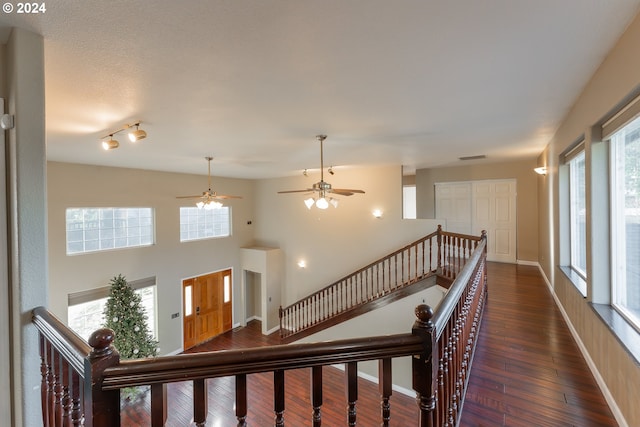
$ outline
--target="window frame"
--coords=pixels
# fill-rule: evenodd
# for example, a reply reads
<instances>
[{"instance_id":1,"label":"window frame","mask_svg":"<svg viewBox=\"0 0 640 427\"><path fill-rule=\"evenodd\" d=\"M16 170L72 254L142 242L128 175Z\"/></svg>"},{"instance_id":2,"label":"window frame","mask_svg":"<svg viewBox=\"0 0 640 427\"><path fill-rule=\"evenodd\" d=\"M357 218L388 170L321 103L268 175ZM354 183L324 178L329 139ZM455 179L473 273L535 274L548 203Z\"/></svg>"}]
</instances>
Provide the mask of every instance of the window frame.
<instances>
[{"instance_id":1,"label":"window frame","mask_svg":"<svg viewBox=\"0 0 640 427\"><path fill-rule=\"evenodd\" d=\"M155 242L155 209L151 207L67 207L65 211L65 228L66 256L74 256L100 252L153 246ZM70 250L70 245L82 243L82 250ZM74 211L81 216L80 220L73 220L69 217L74 215ZM80 238L70 239L73 234L82 236ZM97 214L97 218L90 219L85 217ZM126 244L120 245L115 242L124 240ZM98 246L87 248L89 242ZM138 239L138 243L133 242Z\"/></svg>"},{"instance_id":2,"label":"window frame","mask_svg":"<svg viewBox=\"0 0 640 427\"><path fill-rule=\"evenodd\" d=\"M222 206L218 208L208 209L200 208L192 206L181 206L179 212L179 238L181 243L185 243L204 240L225 238L232 236L232 208L229 206ZM222 223L219 218L214 217L221 212L226 212L226 223ZM216 233L217 226L221 229L222 233ZM195 237L190 237L193 232L197 233ZM211 231L211 234L207 234L206 231ZM213 216L207 219L207 215ZM183 216L186 212L187 216ZM204 230L205 234L201 234Z\"/></svg>"},{"instance_id":3,"label":"window frame","mask_svg":"<svg viewBox=\"0 0 640 427\"><path fill-rule=\"evenodd\" d=\"M586 281L587 277L586 254L586 155L584 144L572 152L570 157L565 160L569 170L568 188L569 190L569 234L570 238L569 265L570 269L583 280ZM583 215L575 211L578 204L582 205ZM583 220L583 224L577 230L580 216ZM579 265L581 260L584 255L584 268ZM577 168L579 163L583 164L580 169ZM576 197L581 197L581 201L576 200ZM581 237L585 238L581 245ZM577 175L581 172L582 176Z\"/></svg>"},{"instance_id":4,"label":"window frame","mask_svg":"<svg viewBox=\"0 0 640 427\"><path fill-rule=\"evenodd\" d=\"M625 165L626 157L625 152L626 139L627 132L635 132L640 133L640 116L636 115L607 138L609 145L609 162L610 196L609 207L610 211L611 253L611 285L610 289L611 301L611 307L635 329L640 332L640 312L636 313L628 308L625 303L621 302L621 294L627 296L627 236L626 193L626 174ZM635 143L640 144L640 134Z\"/></svg>"}]
</instances>

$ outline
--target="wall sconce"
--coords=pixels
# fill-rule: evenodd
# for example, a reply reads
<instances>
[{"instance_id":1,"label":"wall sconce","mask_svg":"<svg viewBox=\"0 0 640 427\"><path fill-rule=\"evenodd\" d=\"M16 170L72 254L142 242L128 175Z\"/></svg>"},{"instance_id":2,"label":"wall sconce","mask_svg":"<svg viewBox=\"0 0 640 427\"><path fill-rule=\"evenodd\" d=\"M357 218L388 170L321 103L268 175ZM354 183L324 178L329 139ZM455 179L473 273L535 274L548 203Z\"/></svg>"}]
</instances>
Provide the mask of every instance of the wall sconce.
<instances>
[{"instance_id":1,"label":"wall sconce","mask_svg":"<svg viewBox=\"0 0 640 427\"><path fill-rule=\"evenodd\" d=\"M547 173L547 167L543 167L538 167L534 168L534 170L537 174L542 175L546 175Z\"/></svg>"},{"instance_id":2,"label":"wall sconce","mask_svg":"<svg viewBox=\"0 0 640 427\"><path fill-rule=\"evenodd\" d=\"M107 150L111 150L119 147L119 142L112 137L121 132L135 127L135 130L130 130L128 133L128 137L131 142L136 142L145 138L146 138L147 134L145 131L139 128L141 121L138 121L131 124L126 124L120 129L113 131L101 138L102 142L103 149ZM109 139L105 141L108 137Z\"/></svg>"},{"instance_id":3,"label":"wall sconce","mask_svg":"<svg viewBox=\"0 0 640 427\"><path fill-rule=\"evenodd\" d=\"M372 213L374 217L378 219L382 218L383 214L383 212L379 209L374 209Z\"/></svg>"},{"instance_id":4,"label":"wall sconce","mask_svg":"<svg viewBox=\"0 0 640 427\"><path fill-rule=\"evenodd\" d=\"M303 269L306 268L306 261L304 260L299 260L297 263L298 267Z\"/></svg>"}]
</instances>

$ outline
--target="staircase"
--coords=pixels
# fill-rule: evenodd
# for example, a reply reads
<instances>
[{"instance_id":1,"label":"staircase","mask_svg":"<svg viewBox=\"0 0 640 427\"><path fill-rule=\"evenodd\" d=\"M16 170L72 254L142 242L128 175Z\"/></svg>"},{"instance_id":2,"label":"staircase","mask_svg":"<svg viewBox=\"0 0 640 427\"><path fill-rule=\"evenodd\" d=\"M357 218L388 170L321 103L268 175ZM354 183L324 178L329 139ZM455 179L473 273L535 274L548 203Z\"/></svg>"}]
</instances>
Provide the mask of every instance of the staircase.
<instances>
[{"instance_id":1,"label":"staircase","mask_svg":"<svg viewBox=\"0 0 640 427\"><path fill-rule=\"evenodd\" d=\"M290 305L279 310L281 340L285 343L293 342L314 333L372 310L380 306L420 291L430 286L437 284L448 289L453 281L483 237L444 232L439 225L436 231L391 253Z\"/></svg>"}]
</instances>

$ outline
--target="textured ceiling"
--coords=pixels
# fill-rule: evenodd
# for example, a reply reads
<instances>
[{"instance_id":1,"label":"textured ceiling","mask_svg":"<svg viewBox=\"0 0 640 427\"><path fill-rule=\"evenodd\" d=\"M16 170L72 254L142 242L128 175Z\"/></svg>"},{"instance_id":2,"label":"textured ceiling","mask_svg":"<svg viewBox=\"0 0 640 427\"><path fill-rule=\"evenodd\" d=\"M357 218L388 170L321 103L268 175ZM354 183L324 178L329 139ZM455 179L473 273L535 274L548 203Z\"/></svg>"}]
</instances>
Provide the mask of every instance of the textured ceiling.
<instances>
[{"instance_id":1,"label":"textured ceiling","mask_svg":"<svg viewBox=\"0 0 640 427\"><path fill-rule=\"evenodd\" d=\"M213 173L220 176L258 178L290 175L320 166L317 133L326 133L325 164L337 166L399 164L417 168L459 164L458 157L486 154L489 162L539 155L586 83L638 11L640 0L465 0L373 0L275 1L253 0L222 1L60 0L47 3L44 15L0 14L0 36L7 37L8 27L17 26L42 34L45 38L47 146L49 160L206 174L205 156L214 155ZM100 137L140 118L149 138L133 146L120 136L121 148L106 153L100 147Z\"/></svg>"}]
</instances>

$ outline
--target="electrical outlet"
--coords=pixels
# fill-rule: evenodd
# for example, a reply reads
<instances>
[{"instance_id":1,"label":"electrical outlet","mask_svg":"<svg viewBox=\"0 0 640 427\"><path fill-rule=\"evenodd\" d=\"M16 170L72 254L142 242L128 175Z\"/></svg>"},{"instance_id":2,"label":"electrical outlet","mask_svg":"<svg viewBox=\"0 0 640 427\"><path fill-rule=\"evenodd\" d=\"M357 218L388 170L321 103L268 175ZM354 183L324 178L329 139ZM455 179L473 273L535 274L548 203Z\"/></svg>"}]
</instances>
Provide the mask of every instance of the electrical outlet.
<instances>
[{"instance_id":1,"label":"electrical outlet","mask_svg":"<svg viewBox=\"0 0 640 427\"><path fill-rule=\"evenodd\" d=\"M179 317L179 313L175 313L171 314L171 319L174 319Z\"/></svg>"}]
</instances>

